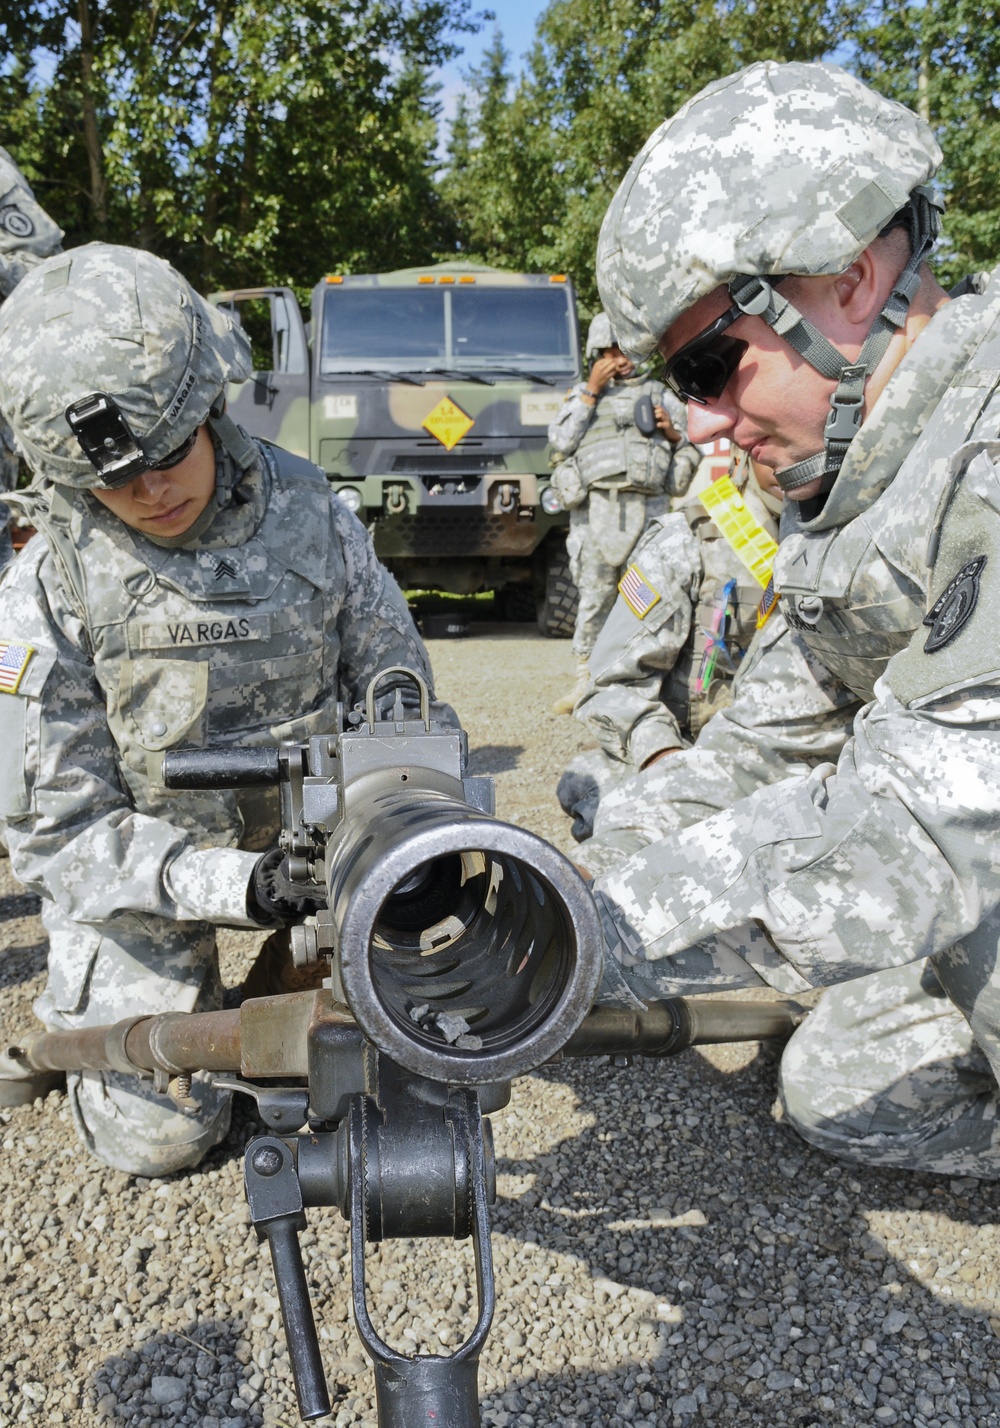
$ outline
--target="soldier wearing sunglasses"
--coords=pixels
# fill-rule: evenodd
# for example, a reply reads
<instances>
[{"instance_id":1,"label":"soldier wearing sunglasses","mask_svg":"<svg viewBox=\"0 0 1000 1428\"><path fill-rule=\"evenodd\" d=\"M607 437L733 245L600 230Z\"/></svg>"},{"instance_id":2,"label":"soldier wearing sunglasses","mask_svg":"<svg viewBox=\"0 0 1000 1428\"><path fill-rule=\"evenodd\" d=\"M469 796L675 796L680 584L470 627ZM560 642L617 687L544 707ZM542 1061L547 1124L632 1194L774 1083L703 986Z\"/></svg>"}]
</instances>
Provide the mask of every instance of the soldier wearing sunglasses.
<instances>
[{"instance_id":1,"label":"soldier wearing sunglasses","mask_svg":"<svg viewBox=\"0 0 1000 1428\"><path fill-rule=\"evenodd\" d=\"M17 498L41 532L6 570L0 589L0 801L15 875L40 896L50 943L47 984L34 1009L47 1026L73 1028L157 1012L211 1009L222 1004L215 927L281 927L303 909L274 896L273 853L281 818L274 790L168 791L161 782L162 755L167 749L296 741L336 727L338 701L358 702L376 672L400 664L430 676L425 652L398 586L376 560L368 535L312 464L246 436L225 413L224 388L250 375L250 349L244 333L163 261L132 249L94 243L41 264L0 310L0 403L36 478ZM230 1094L195 1076L186 1112L134 1075L86 1071L68 1076L70 1106L81 1141L102 1161L136 1175L162 1174L193 1166L227 1133ZM286 944L276 932L254 968L255 994L284 989Z\"/></svg>"},{"instance_id":2,"label":"soldier wearing sunglasses","mask_svg":"<svg viewBox=\"0 0 1000 1428\"><path fill-rule=\"evenodd\" d=\"M1000 473L1000 284L969 285L951 302L926 265L939 228L940 203L929 184L942 156L927 124L834 66L762 62L707 87L652 135L623 182L604 220L597 261L601 295L624 350L637 359L659 347L672 389L686 400L692 441L727 437L774 470L786 496L772 590L761 601L760 630L737 679L732 707L712 719L691 751L677 753L646 775L645 798L601 807L596 837L615 866L594 883L608 938L603 996L620 1001L762 983L792 994L816 985L829 988L783 1054L782 1091L787 1117L810 1142L848 1161L1000 1178L1000 869L996 855L1000 800Z\"/></svg>"}]
</instances>

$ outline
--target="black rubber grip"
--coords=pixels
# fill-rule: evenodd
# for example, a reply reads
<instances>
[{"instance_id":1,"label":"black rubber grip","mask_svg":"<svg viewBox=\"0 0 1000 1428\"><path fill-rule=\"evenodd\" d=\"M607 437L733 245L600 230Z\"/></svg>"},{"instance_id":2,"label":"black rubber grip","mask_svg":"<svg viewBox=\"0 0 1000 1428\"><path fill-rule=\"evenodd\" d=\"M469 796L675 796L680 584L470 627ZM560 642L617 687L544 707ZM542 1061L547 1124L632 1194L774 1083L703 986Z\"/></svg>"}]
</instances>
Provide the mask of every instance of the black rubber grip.
<instances>
[{"instance_id":1,"label":"black rubber grip","mask_svg":"<svg viewBox=\"0 0 1000 1428\"><path fill-rule=\"evenodd\" d=\"M167 752L164 756L162 773L164 786L171 789L213 789L277 785L280 781L281 773L278 748L238 748L237 749L179 750Z\"/></svg>"}]
</instances>

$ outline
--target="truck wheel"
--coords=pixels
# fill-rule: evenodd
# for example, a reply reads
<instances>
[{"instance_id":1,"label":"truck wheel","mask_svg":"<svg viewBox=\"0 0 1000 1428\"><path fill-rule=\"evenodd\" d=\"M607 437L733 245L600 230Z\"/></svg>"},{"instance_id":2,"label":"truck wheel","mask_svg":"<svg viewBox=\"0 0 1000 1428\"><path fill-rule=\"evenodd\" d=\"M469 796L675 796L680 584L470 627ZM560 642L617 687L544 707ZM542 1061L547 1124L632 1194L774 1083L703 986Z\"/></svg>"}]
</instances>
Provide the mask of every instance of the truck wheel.
<instances>
[{"instance_id":1,"label":"truck wheel","mask_svg":"<svg viewBox=\"0 0 1000 1428\"><path fill-rule=\"evenodd\" d=\"M559 541L549 548L546 565L544 597L538 603L537 622L540 632L548 638L567 638L573 635L578 603L578 593L570 575L569 564L564 541Z\"/></svg>"},{"instance_id":2,"label":"truck wheel","mask_svg":"<svg viewBox=\"0 0 1000 1428\"><path fill-rule=\"evenodd\" d=\"M500 607L504 621L518 623L531 623L536 617L536 601L534 591L530 584L513 584L505 587L500 593Z\"/></svg>"}]
</instances>

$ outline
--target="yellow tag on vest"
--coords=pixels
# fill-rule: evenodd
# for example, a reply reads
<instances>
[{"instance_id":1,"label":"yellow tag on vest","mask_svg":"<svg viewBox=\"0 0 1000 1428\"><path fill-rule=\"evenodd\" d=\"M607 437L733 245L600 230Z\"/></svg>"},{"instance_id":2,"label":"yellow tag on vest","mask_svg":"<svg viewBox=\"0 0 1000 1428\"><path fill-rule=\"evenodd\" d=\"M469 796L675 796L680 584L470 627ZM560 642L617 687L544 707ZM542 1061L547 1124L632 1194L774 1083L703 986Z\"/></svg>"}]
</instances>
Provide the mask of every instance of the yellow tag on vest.
<instances>
[{"instance_id":1,"label":"yellow tag on vest","mask_svg":"<svg viewBox=\"0 0 1000 1428\"><path fill-rule=\"evenodd\" d=\"M778 547L776 542L757 522L747 507L742 496L727 475L712 483L700 493L700 499L706 510L718 526L724 538L742 563L761 586L766 588L770 580L773 563Z\"/></svg>"}]
</instances>

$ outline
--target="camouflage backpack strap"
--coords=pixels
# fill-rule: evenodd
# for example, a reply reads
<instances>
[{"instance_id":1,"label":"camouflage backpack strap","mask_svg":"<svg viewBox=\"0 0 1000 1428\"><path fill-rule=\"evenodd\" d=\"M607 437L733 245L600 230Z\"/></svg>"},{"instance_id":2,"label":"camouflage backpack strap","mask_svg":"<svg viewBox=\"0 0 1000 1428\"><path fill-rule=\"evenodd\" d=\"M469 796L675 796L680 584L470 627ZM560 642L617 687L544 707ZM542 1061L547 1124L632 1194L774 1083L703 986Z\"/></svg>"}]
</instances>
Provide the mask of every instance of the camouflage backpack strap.
<instances>
[{"instance_id":1,"label":"camouflage backpack strap","mask_svg":"<svg viewBox=\"0 0 1000 1428\"><path fill-rule=\"evenodd\" d=\"M329 483L324 473L314 463L264 439L258 437L256 444L262 452L272 475L278 477L285 483L299 483L322 489L329 490Z\"/></svg>"},{"instance_id":2,"label":"camouflage backpack strap","mask_svg":"<svg viewBox=\"0 0 1000 1428\"><path fill-rule=\"evenodd\" d=\"M87 626L86 588L80 556L71 528L73 512L73 494L62 487L54 485L45 489L34 487L5 494L6 503L22 512L36 529L44 535L51 557L57 569L69 603L75 615Z\"/></svg>"}]
</instances>

